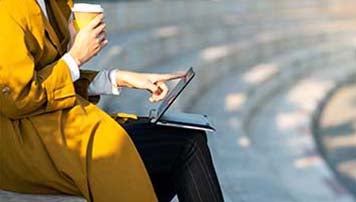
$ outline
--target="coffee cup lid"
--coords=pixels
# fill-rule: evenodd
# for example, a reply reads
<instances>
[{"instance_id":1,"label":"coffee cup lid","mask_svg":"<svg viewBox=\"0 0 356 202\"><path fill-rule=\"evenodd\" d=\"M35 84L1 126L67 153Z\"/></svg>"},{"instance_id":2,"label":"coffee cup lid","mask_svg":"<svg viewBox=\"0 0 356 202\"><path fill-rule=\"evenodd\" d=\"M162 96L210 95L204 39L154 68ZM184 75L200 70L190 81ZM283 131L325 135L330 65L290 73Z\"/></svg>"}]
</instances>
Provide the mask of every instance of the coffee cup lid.
<instances>
[{"instance_id":1,"label":"coffee cup lid","mask_svg":"<svg viewBox=\"0 0 356 202\"><path fill-rule=\"evenodd\" d=\"M97 4L80 3L76 3L76 5L75 3L72 9L73 12L103 12L104 10L101 5Z\"/></svg>"}]
</instances>

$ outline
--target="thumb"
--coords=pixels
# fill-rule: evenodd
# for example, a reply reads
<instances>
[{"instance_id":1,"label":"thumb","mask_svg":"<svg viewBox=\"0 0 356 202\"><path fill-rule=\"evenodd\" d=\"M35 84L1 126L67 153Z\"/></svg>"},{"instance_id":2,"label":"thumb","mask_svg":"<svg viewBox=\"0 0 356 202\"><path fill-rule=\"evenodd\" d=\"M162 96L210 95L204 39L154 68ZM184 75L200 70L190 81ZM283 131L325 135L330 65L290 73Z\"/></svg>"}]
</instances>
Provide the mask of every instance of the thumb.
<instances>
[{"instance_id":1,"label":"thumb","mask_svg":"<svg viewBox=\"0 0 356 202\"><path fill-rule=\"evenodd\" d=\"M155 85L150 81L147 81L146 84L146 89L150 91L150 92L154 94L155 93L159 91L159 87Z\"/></svg>"},{"instance_id":2,"label":"thumb","mask_svg":"<svg viewBox=\"0 0 356 202\"><path fill-rule=\"evenodd\" d=\"M160 95L163 91L160 87L156 85L151 82L147 82L146 89L147 87L147 91L148 89L152 94L149 99L150 102L155 102L157 101L156 97Z\"/></svg>"}]
</instances>

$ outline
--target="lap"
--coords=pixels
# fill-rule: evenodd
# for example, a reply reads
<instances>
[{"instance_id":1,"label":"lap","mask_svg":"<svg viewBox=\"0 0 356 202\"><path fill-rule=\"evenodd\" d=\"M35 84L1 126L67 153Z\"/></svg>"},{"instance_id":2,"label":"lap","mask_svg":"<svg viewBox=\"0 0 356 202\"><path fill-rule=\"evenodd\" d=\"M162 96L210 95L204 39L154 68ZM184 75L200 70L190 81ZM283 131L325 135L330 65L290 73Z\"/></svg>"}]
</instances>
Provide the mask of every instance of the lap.
<instances>
[{"instance_id":1,"label":"lap","mask_svg":"<svg viewBox=\"0 0 356 202\"><path fill-rule=\"evenodd\" d=\"M127 121L122 125L125 129L133 141L145 164L148 172L161 172L163 171L170 172L179 160L179 155L187 149L191 148L192 144L195 144L200 141L206 143L206 136L205 132L180 128L169 127L161 126L149 123L148 118L139 118L141 119Z\"/></svg>"}]
</instances>

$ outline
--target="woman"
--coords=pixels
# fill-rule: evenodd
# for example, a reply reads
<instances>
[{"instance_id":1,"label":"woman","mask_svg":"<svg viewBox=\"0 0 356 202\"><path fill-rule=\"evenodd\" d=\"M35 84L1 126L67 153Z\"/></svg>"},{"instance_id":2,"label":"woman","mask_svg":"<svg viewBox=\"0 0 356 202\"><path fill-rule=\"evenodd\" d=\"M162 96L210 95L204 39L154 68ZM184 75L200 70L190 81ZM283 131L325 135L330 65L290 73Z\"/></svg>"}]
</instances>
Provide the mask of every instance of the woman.
<instances>
[{"instance_id":1,"label":"woman","mask_svg":"<svg viewBox=\"0 0 356 202\"><path fill-rule=\"evenodd\" d=\"M57 194L61 193L84 196L88 201L100 202L115 201L169 201L176 193L181 201L223 201L222 196L206 142L206 135L201 132L153 126L143 119L119 123L88 101L90 95L100 94L100 86L116 85L111 91L115 95L118 87L128 87L149 90L152 94L150 101L155 102L162 100L168 91L165 81L182 76L175 74L146 74L115 70L99 72L77 70L86 62L96 55L107 43L103 15L97 16L91 23L76 34L70 21L72 1L63 0L0 0L0 45L0 189L24 193L47 194Z\"/></svg>"}]
</instances>

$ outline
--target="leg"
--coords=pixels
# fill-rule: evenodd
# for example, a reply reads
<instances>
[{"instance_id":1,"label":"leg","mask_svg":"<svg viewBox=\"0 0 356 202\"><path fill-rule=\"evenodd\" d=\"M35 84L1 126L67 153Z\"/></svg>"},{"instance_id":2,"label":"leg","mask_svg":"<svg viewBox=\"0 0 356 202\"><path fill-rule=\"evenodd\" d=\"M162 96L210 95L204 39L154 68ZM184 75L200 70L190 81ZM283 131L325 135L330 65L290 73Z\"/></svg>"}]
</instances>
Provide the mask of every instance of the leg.
<instances>
[{"instance_id":1,"label":"leg","mask_svg":"<svg viewBox=\"0 0 356 202\"><path fill-rule=\"evenodd\" d=\"M84 196L88 202L114 202L118 201L129 202L153 202L157 201L151 181L144 164L134 144L123 128L118 125L115 121L92 105L87 106L84 111L80 105L72 110L80 112L64 114L58 118L50 118L44 122L44 117L37 117L16 121L10 126L18 129L21 133L14 132L9 134L0 132L0 157L0 189L25 193L54 194L62 193ZM44 124L49 127L41 127L42 131L32 127ZM0 115L0 124L5 122ZM73 127L72 122L76 122ZM79 128L78 122L81 124Z\"/></svg>"},{"instance_id":2,"label":"leg","mask_svg":"<svg viewBox=\"0 0 356 202\"><path fill-rule=\"evenodd\" d=\"M170 201L176 193L181 202L188 201L200 201L204 202L215 201L223 201L221 190L218 181L207 144L206 134L203 132L191 130L168 127L162 127L150 124L145 119L127 122L123 125L129 134L133 141L144 162L156 192L159 201Z\"/></svg>"},{"instance_id":3,"label":"leg","mask_svg":"<svg viewBox=\"0 0 356 202\"><path fill-rule=\"evenodd\" d=\"M139 202L143 201L148 202L156 202L157 199L154 193L154 189L152 185L148 174L138 152L130 138L124 130L112 119L102 119L101 123L88 130L93 131L92 135L88 136L87 144L84 144L86 151L86 165L88 182L88 186L90 193L91 202L127 201L130 202Z\"/></svg>"}]
</instances>

